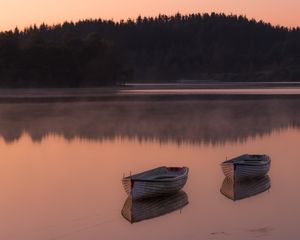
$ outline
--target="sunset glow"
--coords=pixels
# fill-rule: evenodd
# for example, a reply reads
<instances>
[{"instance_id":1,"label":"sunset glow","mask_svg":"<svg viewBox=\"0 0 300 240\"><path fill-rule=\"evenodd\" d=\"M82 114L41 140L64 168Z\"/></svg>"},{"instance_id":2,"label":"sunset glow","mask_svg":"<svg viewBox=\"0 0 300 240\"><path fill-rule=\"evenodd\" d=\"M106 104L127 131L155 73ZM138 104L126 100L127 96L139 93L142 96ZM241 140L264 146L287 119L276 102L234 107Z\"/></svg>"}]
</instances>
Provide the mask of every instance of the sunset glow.
<instances>
[{"instance_id":1,"label":"sunset glow","mask_svg":"<svg viewBox=\"0 0 300 240\"><path fill-rule=\"evenodd\" d=\"M55 0L46 0L42 1L34 0L23 1L17 0L12 0L8 1L0 0L1 7L0 12L0 30L8 30L17 27L22 28L34 24L40 24L44 22L48 24L60 23L64 21L76 21L83 19L97 18L118 20L122 19L135 18L139 15L146 16L154 16L160 14L172 14L179 12L183 14L211 12L223 12L227 14L231 14L245 15L249 18L253 18L277 25L292 27L300 26L300 16L298 12L300 8L300 2L297 0L262 0L243 1L239 0L222 0L218 1L202 0L188 0L184 1L180 0L165 0L161 1L157 0L148 1L144 0L88 0L84 1L74 0L67 0L63 1Z\"/></svg>"}]
</instances>

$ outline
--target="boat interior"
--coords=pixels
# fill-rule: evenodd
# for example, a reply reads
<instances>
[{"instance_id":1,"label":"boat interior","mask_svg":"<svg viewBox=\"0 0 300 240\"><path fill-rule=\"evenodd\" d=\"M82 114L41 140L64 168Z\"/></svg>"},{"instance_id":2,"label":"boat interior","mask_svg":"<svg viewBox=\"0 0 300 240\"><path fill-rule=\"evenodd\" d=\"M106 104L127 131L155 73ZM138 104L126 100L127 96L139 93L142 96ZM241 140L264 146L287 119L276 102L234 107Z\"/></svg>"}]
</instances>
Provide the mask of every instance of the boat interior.
<instances>
[{"instance_id":1,"label":"boat interior","mask_svg":"<svg viewBox=\"0 0 300 240\"><path fill-rule=\"evenodd\" d=\"M175 178L186 174L188 170L186 167L167 167L163 166L165 167L160 167L152 170L141 173L126 177L126 178L130 178L133 180L162 180L173 179Z\"/></svg>"}]
</instances>

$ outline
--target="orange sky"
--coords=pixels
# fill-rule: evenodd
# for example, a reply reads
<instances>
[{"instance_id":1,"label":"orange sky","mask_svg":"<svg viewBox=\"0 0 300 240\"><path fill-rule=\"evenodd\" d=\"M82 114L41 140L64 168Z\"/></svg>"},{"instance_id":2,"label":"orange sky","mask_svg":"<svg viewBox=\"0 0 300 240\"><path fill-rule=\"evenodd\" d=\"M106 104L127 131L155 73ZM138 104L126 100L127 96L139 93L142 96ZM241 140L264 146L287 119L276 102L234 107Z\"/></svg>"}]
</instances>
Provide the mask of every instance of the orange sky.
<instances>
[{"instance_id":1,"label":"orange sky","mask_svg":"<svg viewBox=\"0 0 300 240\"><path fill-rule=\"evenodd\" d=\"M99 18L119 20L121 19L134 18L140 14L144 16L155 15L160 13L169 14L173 14L177 12L185 13L206 12L222 12L246 15L250 18L261 19L276 25L293 26L300 26L300 0L150 0L78 0L0 0L0 30L6 30L11 29L17 26L21 28L34 23L38 24L45 22L50 24L57 23L67 20L76 20L88 18Z\"/></svg>"}]
</instances>

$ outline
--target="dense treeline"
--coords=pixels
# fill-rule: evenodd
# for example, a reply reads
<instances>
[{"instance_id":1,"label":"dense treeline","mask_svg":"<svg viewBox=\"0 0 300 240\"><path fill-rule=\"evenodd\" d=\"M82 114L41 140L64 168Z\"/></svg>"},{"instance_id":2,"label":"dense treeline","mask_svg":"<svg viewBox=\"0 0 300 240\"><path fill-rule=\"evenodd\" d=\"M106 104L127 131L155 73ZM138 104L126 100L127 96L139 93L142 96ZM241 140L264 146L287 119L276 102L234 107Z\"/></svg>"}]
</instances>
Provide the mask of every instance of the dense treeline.
<instances>
[{"instance_id":1,"label":"dense treeline","mask_svg":"<svg viewBox=\"0 0 300 240\"><path fill-rule=\"evenodd\" d=\"M166 16L162 15L146 18L138 17L135 21L131 20L117 22L101 20L86 20L75 23L66 21L63 25L48 26L44 24L38 27L32 26L21 31L17 29L0 33L0 86L5 87L66 87L109 86L124 82L195 80L248 81L300 81L300 28L289 29L251 20L241 16L218 14L199 14Z\"/></svg>"}]
</instances>

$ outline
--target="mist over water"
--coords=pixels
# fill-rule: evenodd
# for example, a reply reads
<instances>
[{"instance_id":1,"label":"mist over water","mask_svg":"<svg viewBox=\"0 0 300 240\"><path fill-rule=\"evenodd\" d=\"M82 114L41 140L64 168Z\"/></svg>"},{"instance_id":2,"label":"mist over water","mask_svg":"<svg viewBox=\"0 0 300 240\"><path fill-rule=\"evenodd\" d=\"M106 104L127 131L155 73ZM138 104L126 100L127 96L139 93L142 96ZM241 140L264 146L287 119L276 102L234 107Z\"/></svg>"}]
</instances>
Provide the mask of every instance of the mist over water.
<instances>
[{"instance_id":1,"label":"mist over water","mask_svg":"<svg viewBox=\"0 0 300 240\"><path fill-rule=\"evenodd\" d=\"M114 102L33 103L21 104L0 104L0 135L8 142L16 141L25 133L29 135L34 142L39 142L48 135L58 135L70 140L78 138L82 139L95 140L133 139L141 141L152 141L203 144L221 144L227 142L242 142L250 138L267 134L289 128L298 128L300 124L300 113L296 110L300 103L300 99L240 99L236 96L236 99L230 99L171 101L136 101Z\"/></svg>"},{"instance_id":2,"label":"mist over water","mask_svg":"<svg viewBox=\"0 0 300 240\"><path fill-rule=\"evenodd\" d=\"M298 110L300 99L294 98L246 98L237 96L233 98L200 99L141 101L124 101L0 104L0 187L2 194L0 201L0 239L10 240L69 239L75 240L88 239L231 239L253 239L257 238L270 240L295 239L299 237L298 225L300 218L298 207L300 196L297 185L300 179L297 169L299 168L300 114ZM188 166L190 170L188 181L182 192L170 198L155 199L139 203L128 200L120 180L124 174L141 172L159 166ZM270 172L265 178L243 183L237 186L226 180L219 165L223 160L245 153L268 154L272 160ZM132 206L139 212L130 212ZM236 191L236 195L231 195L232 191Z\"/></svg>"}]
</instances>

